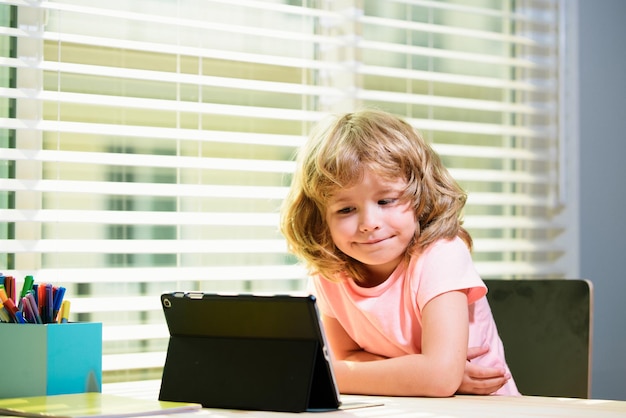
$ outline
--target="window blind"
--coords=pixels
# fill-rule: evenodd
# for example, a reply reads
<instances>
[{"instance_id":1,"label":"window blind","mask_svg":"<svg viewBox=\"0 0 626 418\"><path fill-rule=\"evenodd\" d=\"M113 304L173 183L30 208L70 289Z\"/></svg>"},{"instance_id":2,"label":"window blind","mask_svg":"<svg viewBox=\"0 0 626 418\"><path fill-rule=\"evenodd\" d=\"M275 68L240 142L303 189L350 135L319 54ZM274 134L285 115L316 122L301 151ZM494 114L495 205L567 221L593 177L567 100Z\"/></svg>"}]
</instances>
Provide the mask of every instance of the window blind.
<instances>
[{"instance_id":1,"label":"window blind","mask_svg":"<svg viewBox=\"0 0 626 418\"><path fill-rule=\"evenodd\" d=\"M373 0L354 1L150 0L58 0L36 1L7 0L1 6L0 108L2 171L0 178L2 251L0 269L20 280L26 275L68 287L73 320L104 322L104 382L159 378L168 337L157 296L163 291L186 290L249 292L288 292L305 290L305 271L289 253L278 231L278 209L289 185L294 151L303 143L311 126L328 113L374 106L403 116L424 133L469 195L464 222L475 239L474 259L482 277L563 277L567 250L562 238L567 229L562 220L559 113L559 0L512 1L469 0L465 1Z\"/></svg>"}]
</instances>

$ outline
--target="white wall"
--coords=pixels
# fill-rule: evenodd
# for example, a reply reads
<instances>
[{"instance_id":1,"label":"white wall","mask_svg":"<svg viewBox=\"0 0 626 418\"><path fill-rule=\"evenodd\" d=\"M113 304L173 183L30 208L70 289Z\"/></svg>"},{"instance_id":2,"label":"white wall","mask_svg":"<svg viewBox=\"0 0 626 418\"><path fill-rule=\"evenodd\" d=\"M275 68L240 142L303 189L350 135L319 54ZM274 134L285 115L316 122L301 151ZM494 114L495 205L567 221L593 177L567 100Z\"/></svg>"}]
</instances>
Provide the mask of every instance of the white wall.
<instances>
[{"instance_id":1,"label":"white wall","mask_svg":"<svg viewBox=\"0 0 626 418\"><path fill-rule=\"evenodd\" d=\"M580 170L579 174L580 218L580 276L593 280L595 290L592 389L592 398L601 398L626 400L626 23L626 0L578 0L578 50L579 100Z\"/></svg>"}]
</instances>

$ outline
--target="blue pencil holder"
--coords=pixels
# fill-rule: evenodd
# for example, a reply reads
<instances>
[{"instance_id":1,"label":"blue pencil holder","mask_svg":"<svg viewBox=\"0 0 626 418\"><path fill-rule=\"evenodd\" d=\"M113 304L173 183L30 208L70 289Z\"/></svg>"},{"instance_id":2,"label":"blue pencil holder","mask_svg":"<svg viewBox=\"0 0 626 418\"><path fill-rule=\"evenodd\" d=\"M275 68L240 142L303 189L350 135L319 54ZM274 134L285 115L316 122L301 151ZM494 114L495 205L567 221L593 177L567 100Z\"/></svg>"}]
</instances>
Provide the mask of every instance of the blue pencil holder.
<instances>
[{"instance_id":1,"label":"blue pencil holder","mask_svg":"<svg viewBox=\"0 0 626 418\"><path fill-rule=\"evenodd\" d=\"M27 324L0 323L0 350L2 362L0 369L0 398L7 398L93 392L101 392L102 370L102 323Z\"/></svg>"}]
</instances>

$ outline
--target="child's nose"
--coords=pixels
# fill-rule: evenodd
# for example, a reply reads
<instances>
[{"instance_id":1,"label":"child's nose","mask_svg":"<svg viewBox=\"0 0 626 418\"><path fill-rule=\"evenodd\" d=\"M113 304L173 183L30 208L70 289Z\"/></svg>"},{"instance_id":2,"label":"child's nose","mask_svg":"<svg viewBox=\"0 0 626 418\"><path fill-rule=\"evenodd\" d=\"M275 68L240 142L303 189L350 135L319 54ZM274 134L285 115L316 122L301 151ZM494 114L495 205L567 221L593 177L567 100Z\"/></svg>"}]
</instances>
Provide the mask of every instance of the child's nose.
<instances>
[{"instance_id":1,"label":"child's nose","mask_svg":"<svg viewBox=\"0 0 626 418\"><path fill-rule=\"evenodd\" d=\"M379 222L378 212L378 208L363 208L361 212L359 228L361 232L367 232L375 230L380 227Z\"/></svg>"}]
</instances>

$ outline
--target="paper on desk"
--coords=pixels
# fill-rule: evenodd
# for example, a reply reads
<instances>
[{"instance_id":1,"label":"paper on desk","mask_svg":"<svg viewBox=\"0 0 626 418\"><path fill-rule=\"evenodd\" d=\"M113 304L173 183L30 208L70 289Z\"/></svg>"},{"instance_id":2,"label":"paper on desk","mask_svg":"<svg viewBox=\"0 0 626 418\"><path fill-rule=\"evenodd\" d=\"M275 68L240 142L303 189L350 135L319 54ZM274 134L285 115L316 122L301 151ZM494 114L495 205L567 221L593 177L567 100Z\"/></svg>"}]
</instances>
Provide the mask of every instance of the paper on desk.
<instances>
[{"instance_id":1,"label":"paper on desk","mask_svg":"<svg viewBox=\"0 0 626 418\"><path fill-rule=\"evenodd\" d=\"M88 393L46 396L0 399L0 415L23 417L70 418L110 418L133 417L153 415L170 414L181 412L187 412L201 408L200 404L139 399L93 392Z\"/></svg>"}]
</instances>

